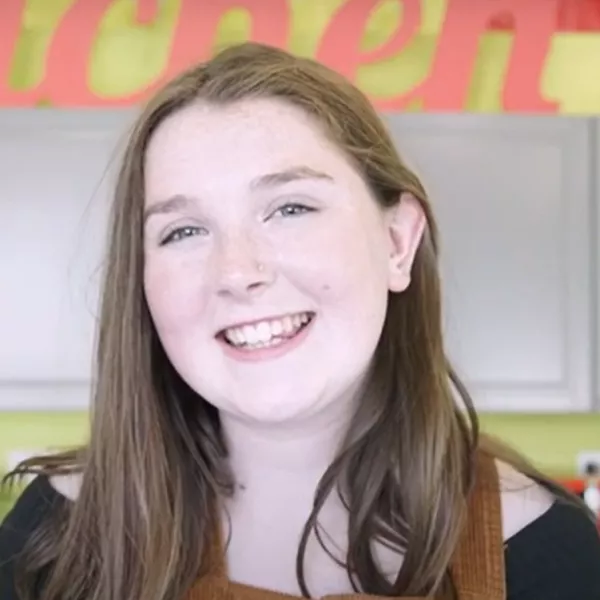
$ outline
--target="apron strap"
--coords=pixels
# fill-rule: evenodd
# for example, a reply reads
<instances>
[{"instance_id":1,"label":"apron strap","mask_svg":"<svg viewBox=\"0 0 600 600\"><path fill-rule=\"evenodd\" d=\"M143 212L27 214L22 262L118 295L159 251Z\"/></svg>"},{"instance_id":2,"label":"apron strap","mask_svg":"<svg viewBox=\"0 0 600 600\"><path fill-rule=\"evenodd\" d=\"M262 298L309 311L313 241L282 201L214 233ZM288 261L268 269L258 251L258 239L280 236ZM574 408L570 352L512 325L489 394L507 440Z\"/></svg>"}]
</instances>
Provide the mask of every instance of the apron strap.
<instances>
[{"instance_id":1,"label":"apron strap","mask_svg":"<svg viewBox=\"0 0 600 600\"><path fill-rule=\"evenodd\" d=\"M476 461L476 482L468 504L467 519L464 532L459 544L451 569L459 600L506 600L506 589L500 487L495 458L485 453L478 451Z\"/></svg>"}]
</instances>

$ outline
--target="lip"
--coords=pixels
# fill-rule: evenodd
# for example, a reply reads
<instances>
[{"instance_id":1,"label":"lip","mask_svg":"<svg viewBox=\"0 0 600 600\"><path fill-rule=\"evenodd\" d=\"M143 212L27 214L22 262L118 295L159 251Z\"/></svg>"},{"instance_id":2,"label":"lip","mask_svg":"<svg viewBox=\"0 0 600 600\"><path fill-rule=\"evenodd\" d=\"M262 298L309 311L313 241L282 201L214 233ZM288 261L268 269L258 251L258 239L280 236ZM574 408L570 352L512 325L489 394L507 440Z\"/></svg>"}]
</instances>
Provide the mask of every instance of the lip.
<instances>
[{"instance_id":1,"label":"lip","mask_svg":"<svg viewBox=\"0 0 600 600\"><path fill-rule=\"evenodd\" d=\"M301 330L298 334L276 346L249 350L233 346L225 341L224 336L218 336L217 340L220 344L226 356L236 361L249 363L273 360L281 357L291 352L300 346L306 339L312 330L316 317L315 313L310 313L312 316L310 320ZM287 313L285 316L299 313ZM276 319L281 317L271 317ZM250 323L258 322L254 321Z\"/></svg>"},{"instance_id":2,"label":"lip","mask_svg":"<svg viewBox=\"0 0 600 600\"><path fill-rule=\"evenodd\" d=\"M309 314L312 319L315 315L314 311L307 310L291 311L277 315L273 315L254 319L246 321L240 321L220 328L214 336L218 337L222 336L227 329L236 328L240 328L248 325L253 326L261 322L267 321L280 320L286 317L302 314Z\"/></svg>"}]
</instances>

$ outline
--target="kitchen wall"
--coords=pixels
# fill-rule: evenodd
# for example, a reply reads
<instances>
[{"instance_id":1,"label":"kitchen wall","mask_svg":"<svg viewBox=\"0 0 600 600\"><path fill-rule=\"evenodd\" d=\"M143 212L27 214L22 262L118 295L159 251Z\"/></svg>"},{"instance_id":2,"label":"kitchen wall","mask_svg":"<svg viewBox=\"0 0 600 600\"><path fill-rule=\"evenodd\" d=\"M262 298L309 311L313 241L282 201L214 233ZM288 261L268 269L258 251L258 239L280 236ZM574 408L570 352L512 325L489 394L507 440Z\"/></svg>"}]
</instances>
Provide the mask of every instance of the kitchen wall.
<instances>
[{"instance_id":1,"label":"kitchen wall","mask_svg":"<svg viewBox=\"0 0 600 600\"><path fill-rule=\"evenodd\" d=\"M480 416L483 429L501 438L523 453L540 468L554 476L567 478L573 474L577 453L584 449L600 447L600 414L554 414L550 415L504 414L484 414ZM9 412L0 412L0 475L6 471L6 457L9 451L20 448L25 450L39 448L76 445L85 441L88 428L87 414L83 412L35 412L31 413ZM15 496L0 492L0 520L12 505Z\"/></svg>"},{"instance_id":2,"label":"kitchen wall","mask_svg":"<svg viewBox=\"0 0 600 600\"><path fill-rule=\"evenodd\" d=\"M584 449L600 447L600 414L555 414L551 415L501 414L482 414L480 418L484 430L498 436L523 453L539 467L557 477L569 477L573 472L577 453ZM25 450L39 448L76 445L85 441L88 428L87 414L83 412L35 412L31 413L9 412L0 412L0 475L6 471L6 457L9 451L20 448ZM8 511L15 497L0 493L0 518Z\"/></svg>"},{"instance_id":3,"label":"kitchen wall","mask_svg":"<svg viewBox=\"0 0 600 600\"><path fill-rule=\"evenodd\" d=\"M565 477L573 474L577 453L582 450L598 448L600 444L600 414L481 414L480 419L484 430L503 439L535 462L540 468L557 477ZM83 412L36 412L30 413L0 412L0 474L6 470L6 456L9 451L17 448L28 449L75 445L84 441L87 433L87 415Z\"/></svg>"}]
</instances>

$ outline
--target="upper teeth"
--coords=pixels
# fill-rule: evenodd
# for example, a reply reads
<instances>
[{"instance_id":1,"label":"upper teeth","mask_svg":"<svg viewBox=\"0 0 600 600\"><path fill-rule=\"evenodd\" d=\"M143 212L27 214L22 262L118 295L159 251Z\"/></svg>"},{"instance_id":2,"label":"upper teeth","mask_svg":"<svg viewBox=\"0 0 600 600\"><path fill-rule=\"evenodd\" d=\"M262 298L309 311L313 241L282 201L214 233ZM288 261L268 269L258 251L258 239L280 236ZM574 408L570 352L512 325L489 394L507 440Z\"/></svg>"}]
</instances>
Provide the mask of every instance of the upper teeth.
<instances>
[{"instance_id":1,"label":"upper teeth","mask_svg":"<svg viewBox=\"0 0 600 600\"><path fill-rule=\"evenodd\" d=\"M267 320L244 326L227 328L224 332L225 338L231 343L235 345L248 345L260 343L266 343L279 336L290 336L294 334L305 324L309 321L310 317L309 313L297 313L299 314L289 315L279 319Z\"/></svg>"}]
</instances>

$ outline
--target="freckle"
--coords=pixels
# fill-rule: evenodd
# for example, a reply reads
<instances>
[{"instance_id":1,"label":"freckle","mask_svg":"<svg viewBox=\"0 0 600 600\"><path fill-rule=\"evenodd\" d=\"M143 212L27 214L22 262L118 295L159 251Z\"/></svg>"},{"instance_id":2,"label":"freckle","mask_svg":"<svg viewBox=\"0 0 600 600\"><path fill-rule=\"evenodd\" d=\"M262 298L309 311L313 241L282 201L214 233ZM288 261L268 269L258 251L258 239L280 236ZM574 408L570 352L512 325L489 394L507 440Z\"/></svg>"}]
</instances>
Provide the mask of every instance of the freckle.
<instances>
[{"instance_id":1,"label":"freckle","mask_svg":"<svg viewBox=\"0 0 600 600\"><path fill-rule=\"evenodd\" d=\"M330 289L331 289L329 284L325 284L323 287L323 291L330 291Z\"/></svg>"}]
</instances>

